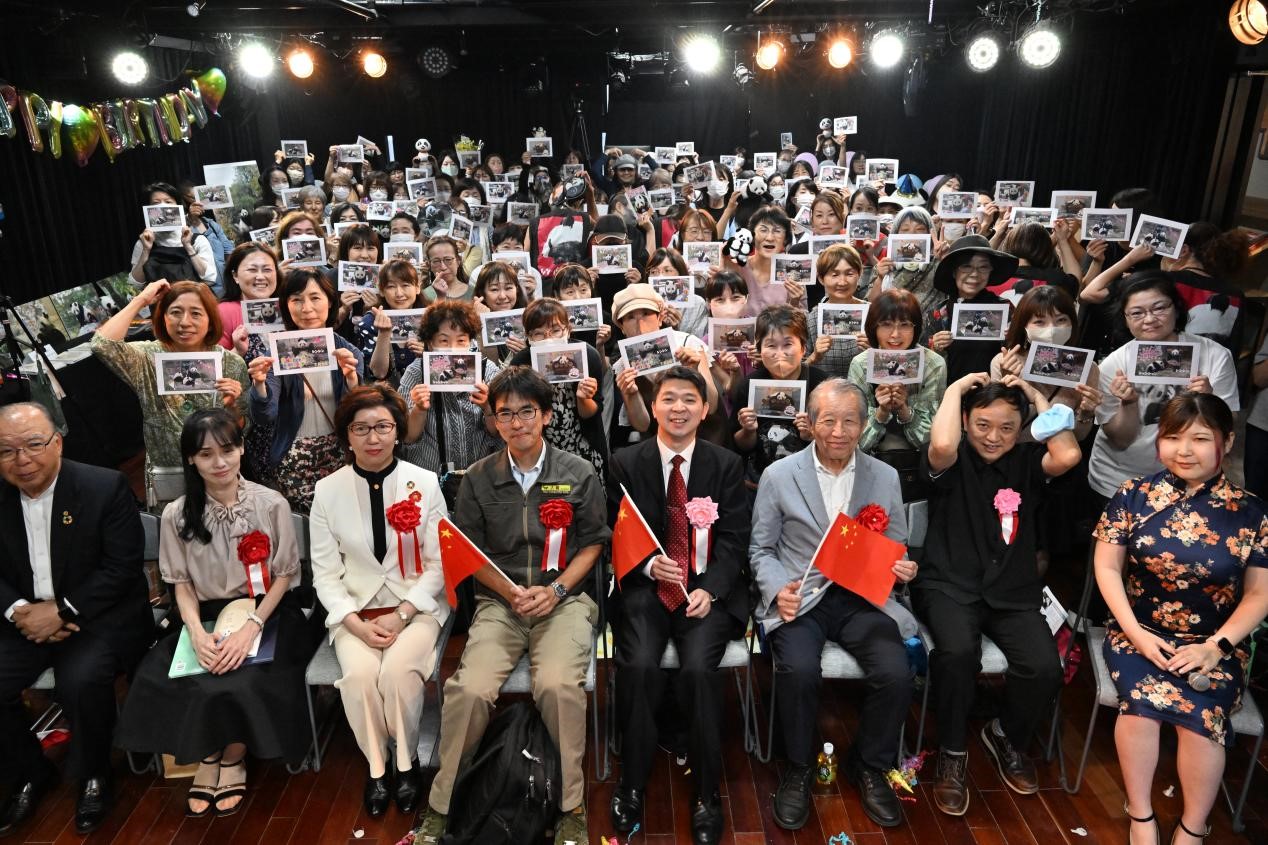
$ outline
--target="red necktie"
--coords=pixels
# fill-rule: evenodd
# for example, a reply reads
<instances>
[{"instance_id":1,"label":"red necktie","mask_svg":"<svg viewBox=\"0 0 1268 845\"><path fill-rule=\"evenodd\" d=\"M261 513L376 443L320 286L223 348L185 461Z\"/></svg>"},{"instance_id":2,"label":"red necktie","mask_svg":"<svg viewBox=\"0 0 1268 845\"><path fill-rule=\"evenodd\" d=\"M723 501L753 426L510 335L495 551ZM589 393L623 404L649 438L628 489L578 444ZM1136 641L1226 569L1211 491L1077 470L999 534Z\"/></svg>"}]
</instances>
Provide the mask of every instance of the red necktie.
<instances>
[{"instance_id":1,"label":"red necktie","mask_svg":"<svg viewBox=\"0 0 1268 845\"><path fill-rule=\"evenodd\" d=\"M668 481L667 494L668 532L666 547L667 555L678 563L683 576L682 584L663 581L658 582L657 590L659 598L669 611L673 612L686 601L685 587L688 568L689 552L688 521L685 510L686 498L686 486L680 467L685 459L678 454L672 458L672 467Z\"/></svg>"}]
</instances>

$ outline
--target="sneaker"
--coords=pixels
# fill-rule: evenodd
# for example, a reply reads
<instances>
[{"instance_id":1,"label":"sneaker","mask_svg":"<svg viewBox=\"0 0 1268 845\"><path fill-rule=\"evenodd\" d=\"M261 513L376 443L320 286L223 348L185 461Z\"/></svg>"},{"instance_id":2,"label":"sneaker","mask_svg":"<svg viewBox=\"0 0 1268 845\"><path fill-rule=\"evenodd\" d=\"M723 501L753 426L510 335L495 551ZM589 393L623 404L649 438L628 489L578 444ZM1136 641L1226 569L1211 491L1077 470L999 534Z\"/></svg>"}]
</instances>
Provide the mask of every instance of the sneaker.
<instances>
[{"instance_id":1,"label":"sneaker","mask_svg":"<svg viewBox=\"0 0 1268 845\"><path fill-rule=\"evenodd\" d=\"M964 816L969 805L969 792L967 788L967 753L940 750L938 759L936 780L932 789L932 796L938 809L947 815L956 816Z\"/></svg>"},{"instance_id":2,"label":"sneaker","mask_svg":"<svg viewBox=\"0 0 1268 845\"><path fill-rule=\"evenodd\" d=\"M1016 749L1002 732L997 718L984 726L981 732L982 741L994 760L1001 778L1008 787L1019 794L1034 794L1038 792L1038 779L1036 767L1028 757Z\"/></svg>"},{"instance_id":3,"label":"sneaker","mask_svg":"<svg viewBox=\"0 0 1268 845\"><path fill-rule=\"evenodd\" d=\"M447 815L441 813L428 806L422 822L414 832L413 844L418 845L436 845L445 832L447 825Z\"/></svg>"},{"instance_id":4,"label":"sneaker","mask_svg":"<svg viewBox=\"0 0 1268 845\"><path fill-rule=\"evenodd\" d=\"M577 845L586 845L590 842L588 830L588 822L584 802L573 811L564 813L557 828L554 841L555 845L563 845L567 842L571 842Z\"/></svg>"}]
</instances>

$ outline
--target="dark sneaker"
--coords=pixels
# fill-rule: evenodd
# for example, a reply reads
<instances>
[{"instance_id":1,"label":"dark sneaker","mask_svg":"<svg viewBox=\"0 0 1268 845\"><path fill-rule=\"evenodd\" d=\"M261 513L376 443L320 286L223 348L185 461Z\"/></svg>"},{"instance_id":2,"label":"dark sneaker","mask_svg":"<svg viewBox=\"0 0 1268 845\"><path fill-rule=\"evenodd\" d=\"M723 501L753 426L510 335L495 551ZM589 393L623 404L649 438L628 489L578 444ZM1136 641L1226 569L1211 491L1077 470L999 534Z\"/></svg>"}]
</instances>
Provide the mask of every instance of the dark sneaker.
<instances>
[{"instance_id":1,"label":"dark sneaker","mask_svg":"<svg viewBox=\"0 0 1268 845\"><path fill-rule=\"evenodd\" d=\"M998 729L997 719L984 726L981 732L982 741L994 760L1001 778L1010 789L1020 794L1035 794L1039 788L1036 768L1028 757L1013 747L1010 741Z\"/></svg>"}]
</instances>

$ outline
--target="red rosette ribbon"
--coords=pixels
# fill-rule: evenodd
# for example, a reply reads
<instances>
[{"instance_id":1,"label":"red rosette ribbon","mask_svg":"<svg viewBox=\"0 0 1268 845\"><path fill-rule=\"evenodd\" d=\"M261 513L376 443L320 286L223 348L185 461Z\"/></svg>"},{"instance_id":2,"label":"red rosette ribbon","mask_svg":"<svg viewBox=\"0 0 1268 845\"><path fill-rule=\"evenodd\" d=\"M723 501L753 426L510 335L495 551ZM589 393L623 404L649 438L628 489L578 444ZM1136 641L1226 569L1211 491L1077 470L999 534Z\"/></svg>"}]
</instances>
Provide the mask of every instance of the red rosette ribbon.
<instances>
[{"instance_id":1,"label":"red rosette ribbon","mask_svg":"<svg viewBox=\"0 0 1268 845\"><path fill-rule=\"evenodd\" d=\"M860 510L854 520L864 527L873 532L882 534L888 529L890 521L889 515L880 505L873 503L867 505Z\"/></svg>"},{"instance_id":2,"label":"red rosette ribbon","mask_svg":"<svg viewBox=\"0 0 1268 845\"><path fill-rule=\"evenodd\" d=\"M539 504L539 518L546 532L542 561L542 571L562 571L566 566L565 556L567 539L567 527L571 524L573 517L573 507L568 501L561 499L551 499Z\"/></svg>"},{"instance_id":3,"label":"red rosette ribbon","mask_svg":"<svg viewBox=\"0 0 1268 845\"><path fill-rule=\"evenodd\" d=\"M270 587L270 579L267 565L271 552L271 544L268 536L260 530L254 530L240 538L237 549L237 555L245 570L248 590L251 597L263 596Z\"/></svg>"},{"instance_id":4,"label":"red rosette ribbon","mask_svg":"<svg viewBox=\"0 0 1268 845\"><path fill-rule=\"evenodd\" d=\"M385 513L388 523L398 534L398 565L402 579L406 578L404 554L405 535L407 531L413 538L414 551L415 575L422 576L422 566L420 546L416 529L422 524L422 513L418 503L422 497L420 491L413 491L407 498L388 507Z\"/></svg>"}]
</instances>

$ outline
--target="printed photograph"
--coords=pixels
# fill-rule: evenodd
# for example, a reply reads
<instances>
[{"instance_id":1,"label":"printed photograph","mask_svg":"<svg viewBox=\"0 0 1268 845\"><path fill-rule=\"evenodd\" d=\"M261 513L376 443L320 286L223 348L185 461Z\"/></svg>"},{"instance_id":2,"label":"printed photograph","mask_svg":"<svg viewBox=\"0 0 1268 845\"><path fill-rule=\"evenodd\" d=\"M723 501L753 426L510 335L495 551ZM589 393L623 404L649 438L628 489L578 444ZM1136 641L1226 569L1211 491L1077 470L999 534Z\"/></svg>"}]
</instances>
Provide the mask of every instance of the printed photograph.
<instances>
[{"instance_id":1,"label":"printed photograph","mask_svg":"<svg viewBox=\"0 0 1268 845\"><path fill-rule=\"evenodd\" d=\"M752 408L758 417L774 418L791 420L805 410L806 396L806 382L790 380L752 379L749 383L748 407Z\"/></svg>"},{"instance_id":2,"label":"printed photograph","mask_svg":"<svg viewBox=\"0 0 1268 845\"><path fill-rule=\"evenodd\" d=\"M515 225L528 226L539 214L539 206L535 203L508 202L506 206L507 216L507 222Z\"/></svg>"},{"instance_id":3,"label":"printed photograph","mask_svg":"<svg viewBox=\"0 0 1268 845\"><path fill-rule=\"evenodd\" d=\"M932 236L925 234L891 234L887 240L888 254L892 261L899 264L910 264L927 265L932 259Z\"/></svg>"},{"instance_id":4,"label":"printed photograph","mask_svg":"<svg viewBox=\"0 0 1268 845\"><path fill-rule=\"evenodd\" d=\"M278 298L269 298L256 300L242 300L243 324L249 333L267 334L272 332L284 330L284 323L281 312Z\"/></svg>"},{"instance_id":5,"label":"printed photograph","mask_svg":"<svg viewBox=\"0 0 1268 845\"><path fill-rule=\"evenodd\" d=\"M654 156L658 163L672 165L675 160L675 147L669 146L656 146L654 149Z\"/></svg>"},{"instance_id":6,"label":"printed photograph","mask_svg":"<svg viewBox=\"0 0 1268 845\"><path fill-rule=\"evenodd\" d=\"M294 266L314 266L326 264L325 244L322 239L312 236L293 237L282 240L282 259L291 261Z\"/></svg>"},{"instance_id":7,"label":"printed photograph","mask_svg":"<svg viewBox=\"0 0 1268 845\"><path fill-rule=\"evenodd\" d=\"M850 214L847 220L846 233L848 240L878 240L880 233L880 222L878 216L869 214Z\"/></svg>"},{"instance_id":8,"label":"printed photograph","mask_svg":"<svg viewBox=\"0 0 1268 845\"><path fill-rule=\"evenodd\" d=\"M839 305L823 302L818 305L817 331L819 335L844 338L854 342L857 334L862 333L868 305L843 304Z\"/></svg>"},{"instance_id":9,"label":"printed photograph","mask_svg":"<svg viewBox=\"0 0 1268 845\"><path fill-rule=\"evenodd\" d=\"M383 244L384 262L391 260L406 260L418 268L422 268L423 258L423 244L416 242L389 242Z\"/></svg>"},{"instance_id":10,"label":"printed photograph","mask_svg":"<svg viewBox=\"0 0 1268 845\"><path fill-rule=\"evenodd\" d=\"M691 242L684 244L684 258L689 267L694 268L721 266L723 242Z\"/></svg>"},{"instance_id":11,"label":"printed photograph","mask_svg":"<svg viewBox=\"0 0 1268 845\"><path fill-rule=\"evenodd\" d=\"M942 191L938 196L938 208L936 212L942 220L949 220L972 219L977 207L977 195L972 192L962 192Z\"/></svg>"},{"instance_id":12,"label":"printed photograph","mask_svg":"<svg viewBox=\"0 0 1268 845\"><path fill-rule=\"evenodd\" d=\"M1045 208L1018 206L1013 206L1010 212L1010 225L1017 226L1030 222L1038 223L1048 228L1052 228L1055 220L1055 210L1051 208Z\"/></svg>"},{"instance_id":13,"label":"printed photograph","mask_svg":"<svg viewBox=\"0 0 1268 845\"><path fill-rule=\"evenodd\" d=\"M281 145L284 158L290 158L302 160L306 158L307 154L307 144L305 140L282 140Z\"/></svg>"},{"instance_id":14,"label":"printed photograph","mask_svg":"<svg viewBox=\"0 0 1268 845\"><path fill-rule=\"evenodd\" d=\"M251 241L264 244L271 247L275 246L278 226L272 226L250 231L249 236Z\"/></svg>"},{"instance_id":15,"label":"printed photograph","mask_svg":"<svg viewBox=\"0 0 1268 845\"><path fill-rule=\"evenodd\" d=\"M598 298L560 301L567 313L569 326L572 331L590 331L597 330L602 324L602 300Z\"/></svg>"},{"instance_id":16,"label":"printed photograph","mask_svg":"<svg viewBox=\"0 0 1268 845\"><path fill-rule=\"evenodd\" d=\"M848 116L846 117L836 117L833 121L833 135L852 134L857 134L857 116Z\"/></svg>"},{"instance_id":17,"label":"printed photograph","mask_svg":"<svg viewBox=\"0 0 1268 845\"><path fill-rule=\"evenodd\" d=\"M1005 304L993 305L976 305L961 303L956 303L953 308L952 321L952 339L1002 341L1007 331L1009 306Z\"/></svg>"},{"instance_id":18,"label":"printed photograph","mask_svg":"<svg viewBox=\"0 0 1268 845\"><path fill-rule=\"evenodd\" d=\"M532 158L548 158L553 156L553 140L549 137L531 137L526 139L526 149Z\"/></svg>"},{"instance_id":19,"label":"printed photograph","mask_svg":"<svg viewBox=\"0 0 1268 845\"><path fill-rule=\"evenodd\" d=\"M775 171L778 154L774 152L754 153L753 160L754 170L760 175L764 175L768 176L774 173Z\"/></svg>"},{"instance_id":20,"label":"printed photograph","mask_svg":"<svg viewBox=\"0 0 1268 845\"><path fill-rule=\"evenodd\" d=\"M925 351L922 346L912 349L899 350L879 349L872 349L867 352L867 381L873 384L920 384L923 380L924 358Z\"/></svg>"},{"instance_id":21,"label":"printed photograph","mask_svg":"<svg viewBox=\"0 0 1268 845\"><path fill-rule=\"evenodd\" d=\"M479 379L480 371L477 353L453 351L426 351L422 365L425 383L434 391L471 392Z\"/></svg>"},{"instance_id":22,"label":"printed photograph","mask_svg":"<svg viewBox=\"0 0 1268 845\"><path fill-rule=\"evenodd\" d=\"M160 204L143 206L145 228L155 232L179 232L186 226L183 208L179 205Z\"/></svg>"},{"instance_id":23,"label":"printed photograph","mask_svg":"<svg viewBox=\"0 0 1268 845\"><path fill-rule=\"evenodd\" d=\"M668 306L684 307L689 303L692 290L692 277L688 276L651 276L648 281Z\"/></svg>"},{"instance_id":24,"label":"printed photograph","mask_svg":"<svg viewBox=\"0 0 1268 845\"><path fill-rule=\"evenodd\" d=\"M365 163L365 148L360 144L347 144L337 146L337 158L340 163Z\"/></svg>"},{"instance_id":25,"label":"printed photograph","mask_svg":"<svg viewBox=\"0 0 1268 845\"><path fill-rule=\"evenodd\" d=\"M563 164L560 168L560 177L561 181L566 182L573 178L580 178L584 170L584 164Z\"/></svg>"},{"instance_id":26,"label":"printed photograph","mask_svg":"<svg viewBox=\"0 0 1268 845\"><path fill-rule=\"evenodd\" d=\"M793 132L782 132L780 135L780 150L785 149L793 146Z\"/></svg>"},{"instance_id":27,"label":"printed photograph","mask_svg":"<svg viewBox=\"0 0 1268 845\"><path fill-rule=\"evenodd\" d=\"M455 153L457 154L459 167L465 169L471 169L481 163L481 150L460 150Z\"/></svg>"},{"instance_id":28,"label":"printed photograph","mask_svg":"<svg viewBox=\"0 0 1268 845\"><path fill-rule=\"evenodd\" d=\"M709 326L709 346L714 352L751 353L755 348L755 318L734 319L710 318L708 322Z\"/></svg>"},{"instance_id":29,"label":"printed photograph","mask_svg":"<svg viewBox=\"0 0 1268 845\"><path fill-rule=\"evenodd\" d=\"M809 240L809 255L817 255L829 246L836 243L848 244L852 238L847 234L839 234L837 235L824 235L820 236L812 235ZM809 211L809 206L802 206Z\"/></svg>"},{"instance_id":30,"label":"printed photograph","mask_svg":"<svg viewBox=\"0 0 1268 845\"><path fill-rule=\"evenodd\" d=\"M646 187L640 185L632 188L625 189L624 193L629 201L631 208L636 215L640 215L650 208L650 201L648 197Z\"/></svg>"},{"instance_id":31,"label":"printed photograph","mask_svg":"<svg viewBox=\"0 0 1268 845\"><path fill-rule=\"evenodd\" d=\"M1084 383L1093 361L1094 354L1092 350L1034 342L1031 346L1021 376L1027 381L1064 387L1072 387L1078 384Z\"/></svg>"},{"instance_id":32,"label":"printed photograph","mask_svg":"<svg viewBox=\"0 0 1268 845\"><path fill-rule=\"evenodd\" d=\"M193 188L195 200L207 209L212 210L222 208L231 208L233 204L229 187L224 185L206 185Z\"/></svg>"},{"instance_id":33,"label":"printed photograph","mask_svg":"<svg viewBox=\"0 0 1268 845\"><path fill-rule=\"evenodd\" d=\"M1198 374L1198 348L1197 343L1132 341L1130 345L1128 377L1130 381L1150 382L1181 385L1187 385L1193 376Z\"/></svg>"},{"instance_id":34,"label":"printed photograph","mask_svg":"<svg viewBox=\"0 0 1268 845\"><path fill-rule=\"evenodd\" d=\"M592 245L592 265L600 274L617 273L623 273L632 267L631 250L630 245Z\"/></svg>"},{"instance_id":35,"label":"printed photograph","mask_svg":"<svg viewBox=\"0 0 1268 845\"><path fill-rule=\"evenodd\" d=\"M813 255L779 254L774 256L771 265L771 273L770 282L781 284L788 282L801 285L808 285L814 283L815 269L815 259Z\"/></svg>"},{"instance_id":36,"label":"printed photograph","mask_svg":"<svg viewBox=\"0 0 1268 845\"><path fill-rule=\"evenodd\" d=\"M1103 239L1109 241L1126 241L1130 237L1132 209L1089 209L1084 210L1081 236L1083 240Z\"/></svg>"},{"instance_id":37,"label":"printed photograph","mask_svg":"<svg viewBox=\"0 0 1268 845\"><path fill-rule=\"evenodd\" d=\"M485 189L486 197L490 204L504 204L516 190L516 184L511 182L492 181L494 182L480 182Z\"/></svg>"},{"instance_id":38,"label":"printed photograph","mask_svg":"<svg viewBox=\"0 0 1268 845\"><path fill-rule=\"evenodd\" d=\"M421 179L410 180L406 182L407 191L410 199L415 200L422 198L425 199L434 199L436 195L436 183L433 177L419 178Z\"/></svg>"},{"instance_id":39,"label":"printed photograph","mask_svg":"<svg viewBox=\"0 0 1268 845\"><path fill-rule=\"evenodd\" d=\"M467 203L468 217L476 226L489 227L492 222L492 206L485 204L477 204Z\"/></svg>"},{"instance_id":40,"label":"printed photograph","mask_svg":"<svg viewBox=\"0 0 1268 845\"><path fill-rule=\"evenodd\" d=\"M338 265L338 291L350 290L358 291L376 288L380 265L356 262L340 261Z\"/></svg>"},{"instance_id":41,"label":"printed photograph","mask_svg":"<svg viewBox=\"0 0 1268 845\"><path fill-rule=\"evenodd\" d=\"M535 345L530 347L532 367L552 384L578 382L587 377L586 345L582 343Z\"/></svg>"},{"instance_id":42,"label":"printed photograph","mask_svg":"<svg viewBox=\"0 0 1268 845\"><path fill-rule=\"evenodd\" d=\"M156 369L157 391L160 395L207 393L216 393L216 381L220 378L223 356L219 350L212 352L180 353L155 353L154 360Z\"/></svg>"},{"instance_id":43,"label":"printed photograph","mask_svg":"<svg viewBox=\"0 0 1268 845\"><path fill-rule=\"evenodd\" d=\"M673 206L675 201L674 192L672 188L665 188L649 191L647 195L651 210L662 211Z\"/></svg>"},{"instance_id":44,"label":"printed photograph","mask_svg":"<svg viewBox=\"0 0 1268 845\"><path fill-rule=\"evenodd\" d=\"M618 345L627 364L641 376L655 373L673 366L676 362L674 355L675 348L672 330L664 329L658 331L618 341Z\"/></svg>"},{"instance_id":45,"label":"printed photograph","mask_svg":"<svg viewBox=\"0 0 1268 845\"><path fill-rule=\"evenodd\" d=\"M517 275L527 273L531 265L531 258L530 253L520 250L509 250L507 251L498 251L495 255L496 260L510 265L516 268Z\"/></svg>"},{"instance_id":46,"label":"printed photograph","mask_svg":"<svg viewBox=\"0 0 1268 845\"><path fill-rule=\"evenodd\" d=\"M1034 181L996 181L994 199L997 206L1003 207L1024 206L1028 207L1032 205L1034 186Z\"/></svg>"},{"instance_id":47,"label":"printed photograph","mask_svg":"<svg viewBox=\"0 0 1268 845\"><path fill-rule=\"evenodd\" d=\"M675 143L674 150L674 158L695 156L695 152L694 141L680 141Z\"/></svg>"},{"instance_id":48,"label":"printed photograph","mask_svg":"<svg viewBox=\"0 0 1268 845\"><path fill-rule=\"evenodd\" d=\"M683 171L688 184L696 188L707 188L708 184L714 178L715 170L714 172L713 162L705 162L687 166Z\"/></svg>"},{"instance_id":49,"label":"printed photograph","mask_svg":"<svg viewBox=\"0 0 1268 845\"><path fill-rule=\"evenodd\" d=\"M395 213L394 203L388 199L381 201L371 201L366 206L366 219L372 221L389 221Z\"/></svg>"},{"instance_id":50,"label":"printed photograph","mask_svg":"<svg viewBox=\"0 0 1268 845\"><path fill-rule=\"evenodd\" d=\"M845 166L827 164L822 164L819 169L817 180L821 186L828 187L845 188L848 177L848 172Z\"/></svg>"},{"instance_id":51,"label":"printed photograph","mask_svg":"<svg viewBox=\"0 0 1268 845\"><path fill-rule=\"evenodd\" d=\"M881 181L886 182L893 182L897 179L899 171L897 159L870 158L866 160L866 175L869 182Z\"/></svg>"},{"instance_id":52,"label":"printed photograph","mask_svg":"<svg viewBox=\"0 0 1268 845\"><path fill-rule=\"evenodd\" d=\"M449 233L452 238L463 242L470 243L475 229L475 224L469 219L455 213L450 222Z\"/></svg>"},{"instance_id":53,"label":"printed photograph","mask_svg":"<svg viewBox=\"0 0 1268 845\"><path fill-rule=\"evenodd\" d=\"M327 329L275 332L267 336L275 371L280 375L327 371L337 367L334 355L335 346L332 329Z\"/></svg>"},{"instance_id":54,"label":"printed photograph","mask_svg":"<svg viewBox=\"0 0 1268 845\"><path fill-rule=\"evenodd\" d=\"M1054 191L1051 198L1051 206L1054 210L1056 219L1075 220L1080 219L1084 210L1095 207L1096 201L1096 191Z\"/></svg>"},{"instance_id":55,"label":"printed photograph","mask_svg":"<svg viewBox=\"0 0 1268 845\"><path fill-rule=\"evenodd\" d=\"M1157 255L1174 259L1178 257L1188 231L1187 224L1143 214L1139 219L1135 232L1130 242L1132 247L1142 244L1147 244L1152 247Z\"/></svg>"},{"instance_id":56,"label":"printed photograph","mask_svg":"<svg viewBox=\"0 0 1268 845\"><path fill-rule=\"evenodd\" d=\"M522 320L523 309L514 309L509 311L489 312L482 312L480 316L482 327L482 345L487 346L502 346L513 337L524 341L525 337Z\"/></svg>"},{"instance_id":57,"label":"printed photograph","mask_svg":"<svg viewBox=\"0 0 1268 845\"><path fill-rule=\"evenodd\" d=\"M299 194L303 188L283 188L278 194L282 201L283 205L286 209L298 209L300 206L300 199Z\"/></svg>"},{"instance_id":58,"label":"printed photograph","mask_svg":"<svg viewBox=\"0 0 1268 845\"><path fill-rule=\"evenodd\" d=\"M226 185L231 191L232 207L214 209L213 215L219 225L228 233L257 206L261 204L263 195L258 164L254 160L204 165L202 169L203 173L203 185Z\"/></svg>"}]
</instances>

